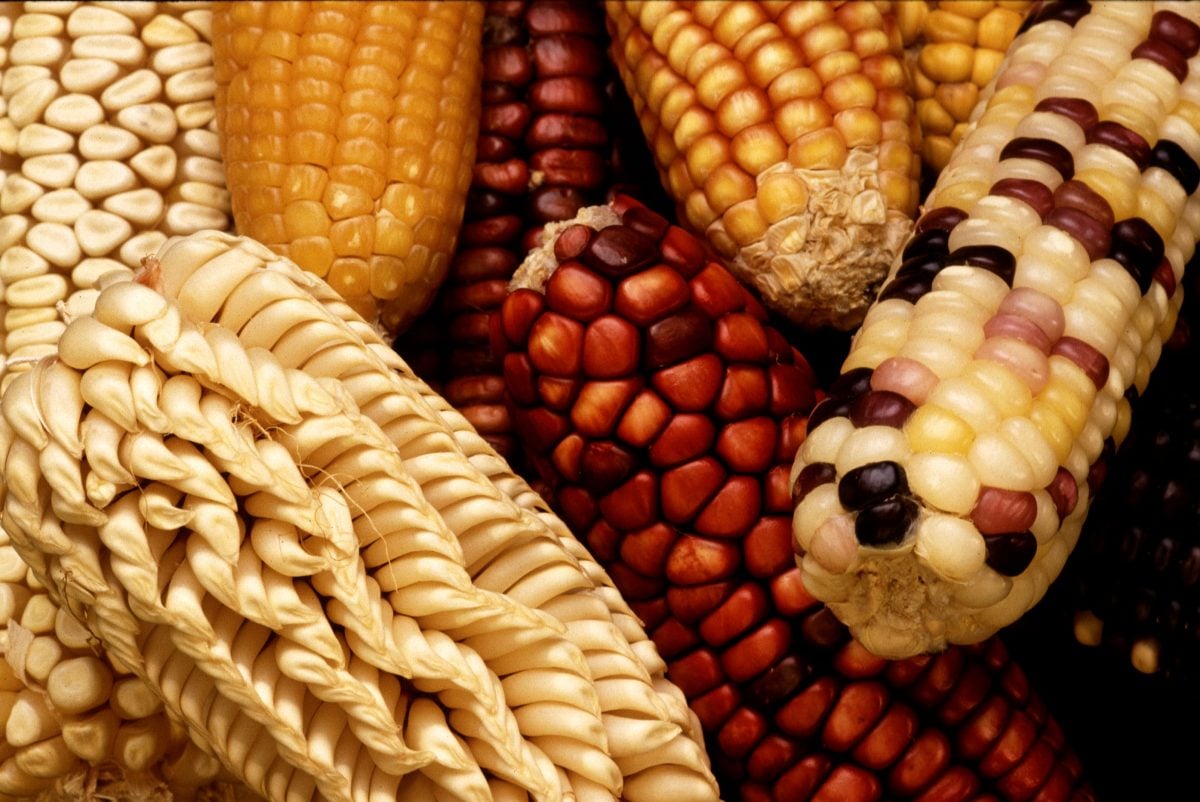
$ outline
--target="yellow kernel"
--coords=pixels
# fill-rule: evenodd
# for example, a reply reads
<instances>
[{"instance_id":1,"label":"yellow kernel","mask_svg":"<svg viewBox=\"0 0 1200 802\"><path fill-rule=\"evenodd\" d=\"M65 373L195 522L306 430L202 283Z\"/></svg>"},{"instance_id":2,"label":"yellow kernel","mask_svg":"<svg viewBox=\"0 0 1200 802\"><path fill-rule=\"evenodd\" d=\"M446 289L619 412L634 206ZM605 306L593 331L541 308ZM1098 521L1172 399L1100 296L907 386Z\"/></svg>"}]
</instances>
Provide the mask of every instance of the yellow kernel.
<instances>
[{"instance_id":1,"label":"yellow kernel","mask_svg":"<svg viewBox=\"0 0 1200 802\"><path fill-rule=\"evenodd\" d=\"M754 85L765 88L787 71L799 68L803 69L803 60L802 55L796 43L789 39L780 37L766 42L750 53L745 62L745 67L748 76ZM813 80L819 84L814 73L809 70Z\"/></svg>"},{"instance_id":2,"label":"yellow kernel","mask_svg":"<svg viewBox=\"0 0 1200 802\"><path fill-rule=\"evenodd\" d=\"M990 398L1003 418L1025 415L1033 401L1033 397L1028 385L1006 366L991 360L976 359L971 361L964 369L961 376L979 387Z\"/></svg>"},{"instance_id":3,"label":"yellow kernel","mask_svg":"<svg viewBox=\"0 0 1200 802\"><path fill-rule=\"evenodd\" d=\"M810 63L814 63L826 56L841 51L848 51L851 46L850 36L844 28L836 21L828 21L812 26L799 37L799 43L806 59Z\"/></svg>"},{"instance_id":4,"label":"yellow kernel","mask_svg":"<svg viewBox=\"0 0 1200 802\"><path fill-rule=\"evenodd\" d=\"M409 226L414 226L428 213L424 194L415 185L395 183L387 187L381 200L382 207Z\"/></svg>"},{"instance_id":5,"label":"yellow kernel","mask_svg":"<svg viewBox=\"0 0 1200 802\"><path fill-rule=\"evenodd\" d=\"M845 3L838 6L835 13L836 21L852 34L863 29L880 29L884 27L884 18L882 12L882 4L866 3Z\"/></svg>"},{"instance_id":6,"label":"yellow kernel","mask_svg":"<svg viewBox=\"0 0 1200 802\"><path fill-rule=\"evenodd\" d=\"M328 283L345 298L369 294L370 281L369 268L367 263L363 258L349 257L335 259L329 268Z\"/></svg>"},{"instance_id":7,"label":"yellow kernel","mask_svg":"<svg viewBox=\"0 0 1200 802\"><path fill-rule=\"evenodd\" d=\"M913 153L908 141L884 140L880 142L878 158L880 171L888 171L907 176L912 168Z\"/></svg>"},{"instance_id":8,"label":"yellow kernel","mask_svg":"<svg viewBox=\"0 0 1200 802\"><path fill-rule=\"evenodd\" d=\"M806 67L797 67L783 72L772 81L768 88L768 96L773 106L778 107L793 99L806 99L819 98L823 88L822 82L815 72Z\"/></svg>"},{"instance_id":9,"label":"yellow kernel","mask_svg":"<svg viewBox=\"0 0 1200 802\"><path fill-rule=\"evenodd\" d=\"M1032 405L1029 412L1029 419L1037 428L1060 464L1064 462L1070 453L1075 441L1075 433L1072 429L1057 413L1051 405L1040 403L1035 401Z\"/></svg>"},{"instance_id":10,"label":"yellow kernel","mask_svg":"<svg viewBox=\"0 0 1200 802\"><path fill-rule=\"evenodd\" d=\"M883 54L864 56L860 55L862 66L862 74L868 78L878 89L895 89L904 90L907 80L904 65L900 60L889 54Z\"/></svg>"},{"instance_id":11,"label":"yellow kernel","mask_svg":"<svg viewBox=\"0 0 1200 802\"><path fill-rule=\"evenodd\" d=\"M1175 229L1177 217L1171 207L1155 192L1143 188L1143 191L1137 192L1138 204L1138 210L1137 215L1150 223L1165 241L1169 241Z\"/></svg>"},{"instance_id":12,"label":"yellow kernel","mask_svg":"<svg viewBox=\"0 0 1200 802\"><path fill-rule=\"evenodd\" d=\"M774 122L785 142L791 144L805 135L830 129L833 124L832 114L824 101L818 98L791 100L776 109Z\"/></svg>"},{"instance_id":13,"label":"yellow kernel","mask_svg":"<svg viewBox=\"0 0 1200 802\"><path fill-rule=\"evenodd\" d=\"M334 254L339 257L346 256L369 257L373 251L374 239L374 227L372 218L364 215L334 222L330 227L328 236L333 247Z\"/></svg>"},{"instance_id":14,"label":"yellow kernel","mask_svg":"<svg viewBox=\"0 0 1200 802\"><path fill-rule=\"evenodd\" d=\"M954 42L926 44L918 55L918 68L935 83L946 83L970 81L974 64L975 50L970 45Z\"/></svg>"},{"instance_id":15,"label":"yellow kernel","mask_svg":"<svg viewBox=\"0 0 1200 802\"><path fill-rule=\"evenodd\" d=\"M686 163L682 158L677 158L671 161L666 172L669 194L673 197L684 197L695 189L695 185L691 180Z\"/></svg>"},{"instance_id":16,"label":"yellow kernel","mask_svg":"<svg viewBox=\"0 0 1200 802\"><path fill-rule=\"evenodd\" d=\"M821 2L789 2L783 9L775 21L791 38L799 38L810 29L834 18L834 11L832 4Z\"/></svg>"},{"instance_id":17,"label":"yellow kernel","mask_svg":"<svg viewBox=\"0 0 1200 802\"><path fill-rule=\"evenodd\" d=\"M1005 50L975 49L974 63L970 77L970 82L979 87L985 87L996 74L1000 67L1006 54Z\"/></svg>"},{"instance_id":18,"label":"yellow kernel","mask_svg":"<svg viewBox=\"0 0 1200 802\"><path fill-rule=\"evenodd\" d=\"M1110 103L1104 105L1100 116L1101 120L1116 122L1136 133L1148 142L1155 142L1158 137L1158 124L1156 118L1145 109L1127 103Z\"/></svg>"},{"instance_id":19,"label":"yellow kernel","mask_svg":"<svg viewBox=\"0 0 1200 802\"><path fill-rule=\"evenodd\" d=\"M693 16L682 8L673 8L659 19L647 32L651 34L651 43L655 52L661 53L665 52L679 31L689 24Z\"/></svg>"},{"instance_id":20,"label":"yellow kernel","mask_svg":"<svg viewBox=\"0 0 1200 802\"><path fill-rule=\"evenodd\" d=\"M401 257L407 254L413 244L413 233L412 228L396 218L385 214L376 215L375 222L374 249L377 254Z\"/></svg>"},{"instance_id":21,"label":"yellow kernel","mask_svg":"<svg viewBox=\"0 0 1200 802\"><path fill-rule=\"evenodd\" d=\"M876 88L869 79L860 73L840 76L826 86L822 96L828 105L835 111L839 111L855 108L873 108L876 102Z\"/></svg>"},{"instance_id":22,"label":"yellow kernel","mask_svg":"<svg viewBox=\"0 0 1200 802\"><path fill-rule=\"evenodd\" d=\"M1117 405L1115 421L1113 427L1112 436L1116 443L1120 444L1124 440L1128 433L1132 420L1132 412L1130 403L1127 399L1122 398L1117 400Z\"/></svg>"},{"instance_id":23,"label":"yellow kernel","mask_svg":"<svg viewBox=\"0 0 1200 802\"><path fill-rule=\"evenodd\" d=\"M698 186L703 185L715 168L732 160L729 140L715 131L698 138L686 152L686 162L689 174L693 183Z\"/></svg>"},{"instance_id":24,"label":"yellow kernel","mask_svg":"<svg viewBox=\"0 0 1200 802\"><path fill-rule=\"evenodd\" d=\"M927 135L932 134L948 135L955 124L955 120L935 98L928 98L917 101L916 108L916 115L921 127L922 132Z\"/></svg>"},{"instance_id":25,"label":"yellow kernel","mask_svg":"<svg viewBox=\"0 0 1200 802\"><path fill-rule=\"evenodd\" d=\"M878 145L882 137L881 123L878 116L869 108L852 108L837 113L834 117L834 125L847 147L868 147Z\"/></svg>"},{"instance_id":26,"label":"yellow kernel","mask_svg":"<svg viewBox=\"0 0 1200 802\"><path fill-rule=\"evenodd\" d=\"M320 202L312 200L297 200L289 203L284 207L283 220L286 238L290 240L307 236L326 236L329 230L330 221L324 206Z\"/></svg>"},{"instance_id":27,"label":"yellow kernel","mask_svg":"<svg viewBox=\"0 0 1200 802\"><path fill-rule=\"evenodd\" d=\"M732 89L745 83L744 78L740 80L733 76L742 72L741 64L731 59L728 51L715 42L708 42L692 54L689 60L685 78L700 91L700 83L706 74L714 69L725 65L727 69L723 73L718 73L720 80L716 78L710 79L716 83L732 82ZM721 97L717 97L713 104L718 103Z\"/></svg>"},{"instance_id":28,"label":"yellow kernel","mask_svg":"<svg viewBox=\"0 0 1200 802\"><path fill-rule=\"evenodd\" d=\"M287 202L295 200L317 200L322 196L327 180L327 173L315 165L307 164L293 164L288 166L286 176L282 187L283 193L282 201Z\"/></svg>"},{"instance_id":29,"label":"yellow kernel","mask_svg":"<svg viewBox=\"0 0 1200 802\"><path fill-rule=\"evenodd\" d=\"M739 39L733 50L734 58L744 65L752 53L764 44L773 41L783 38L782 31L772 22L767 21L752 29Z\"/></svg>"},{"instance_id":30,"label":"yellow kernel","mask_svg":"<svg viewBox=\"0 0 1200 802\"><path fill-rule=\"evenodd\" d=\"M757 3L749 2L735 2L728 5L717 17L712 26L713 35L717 42L732 50L747 33L768 21L766 13Z\"/></svg>"},{"instance_id":31,"label":"yellow kernel","mask_svg":"<svg viewBox=\"0 0 1200 802\"><path fill-rule=\"evenodd\" d=\"M1016 33L1023 21L1024 15L1013 10L1002 8L994 8L979 20L976 42L979 47L995 51L1006 51L1015 37Z\"/></svg>"},{"instance_id":32,"label":"yellow kernel","mask_svg":"<svg viewBox=\"0 0 1200 802\"><path fill-rule=\"evenodd\" d=\"M771 109L765 93L760 88L747 86L732 91L722 100L715 113L718 129L730 138L746 127L770 120Z\"/></svg>"},{"instance_id":33,"label":"yellow kernel","mask_svg":"<svg viewBox=\"0 0 1200 802\"><path fill-rule=\"evenodd\" d=\"M673 130L677 125L683 114L697 102L694 89L685 83L680 82L673 87L664 98L658 113L661 124L669 130Z\"/></svg>"},{"instance_id":34,"label":"yellow kernel","mask_svg":"<svg viewBox=\"0 0 1200 802\"><path fill-rule=\"evenodd\" d=\"M926 403L915 410L909 418L904 427L904 431L913 452L932 452L964 456L968 453L975 438L973 429L958 416L933 404Z\"/></svg>"},{"instance_id":35,"label":"yellow kernel","mask_svg":"<svg viewBox=\"0 0 1200 802\"><path fill-rule=\"evenodd\" d=\"M910 61L910 67L912 78L912 85L913 96L918 99L928 98L932 96L936 88L937 84L922 72L914 61Z\"/></svg>"},{"instance_id":36,"label":"yellow kernel","mask_svg":"<svg viewBox=\"0 0 1200 802\"><path fill-rule=\"evenodd\" d=\"M287 256L300 267L319 276L324 277L328 272L334 258L333 248L328 239L323 237L305 237L297 239L291 241L287 248Z\"/></svg>"},{"instance_id":37,"label":"yellow kernel","mask_svg":"<svg viewBox=\"0 0 1200 802\"><path fill-rule=\"evenodd\" d=\"M936 203L937 207L949 206L958 208L969 212L980 198L988 194L989 184L977 181L961 181L950 185L937 188L934 198L930 198L930 203Z\"/></svg>"},{"instance_id":38,"label":"yellow kernel","mask_svg":"<svg viewBox=\"0 0 1200 802\"><path fill-rule=\"evenodd\" d=\"M734 137L730 143L733 160L745 171L756 176L768 168L787 159L787 144L772 125L766 123L745 128Z\"/></svg>"},{"instance_id":39,"label":"yellow kernel","mask_svg":"<svg viewBox=\"0 0 1200 802\"><path fill-rule=\"evenodd\" d=\"M911 217L915 214L920 200L918 183L915 175L906 176L891 172L880 173L878 180L887 208L902 212L906 217ZM919 161L914 160L914 166L919 165Z\"/></svg>"},{"instance_id":40,"label":"yellow kernel","mask_svg":"<svg viewBox=\"0 0 1200 802\"><path fill-rule=\"evenodd\" d=\"M802 135L789 145L788 160L797 167L805 169L840 169L845 162L847 155L846 145L839 133L831 128Z\"/></svg>"},{"instance_id":41,"label":"yellow kernel","mask_svg":"<svg viewBox=\"0 0 1200 802\"><path fill-rule=\"evenodd\" d=\"M767 224L760 214L754 200L750 199L736 204L729 208L721 218L728 233L739 246L744 247L760 240L767 234Z\"/></svg>"},{"instance_id":42,"label":"yellow kernel","mask_svg":"<svg viewBox=\"0 0 1200 802\"><path fill-rule=\"evenodd\" d=\"M1086 423L1091 410L1090 405L1082 398L1065 382L1051 380L1038 395L1038 403L1046 406L1054 411L1067 425L1073 433L1078 434Z\"/></svg>"},{"instance_id":43,"label":"yellow kernel","mask_svg":"<svg viewBox=\"0 0 1200 802\"><path fill-rule=\"evenodd\" d=\"M754 179L732 163L725 163L715 168L704 183L704 193L712 209L719 215L734 204L754 197L756 189Z\"/></svg>"},{"instance_id":44,"label":"yellow kernel","mask_svg":"<svg viewBox=\"0 0 1200 802\"><path fill-rule=\"evenodd\" d=\"M695 24L689 24L678 30L666 51L667 62L675 72L681 75L685 74L689 60L701 47L711 41L711 35L705 27ZM630 39L630 45L635 40Z\"/></svg>"},{"instance_id":45,"label":"yellow kernel","mask_svg":"<svg viewBox=\"0 0 1200 802\"><path fill-rule=\"evenodd\" d=\"M879 28L873 28L856 31L852 35L851 50L861 59L873 58L890 53L892 44L887 32Z\"/></svg>"},{"instance_id":46,"label":"yellow kernel","mask_svg":"<svg viewBox=\"0 0 1200 802\"><path fill-rule=\"evenodd\" d=\"M374 202L371 196L361 188L352 184L336 182L331 180L323 194L322 201L326 207L332 220L340 220L355 216L371 214L374 210Z\"/></svg>"},{"instance_id":47,"label":"yellow kernel","mask_svg":"<svg viewBox=\"0 0 1200 802\"><path fill-rule=\"evenodd\" d=\"M979 23L973 18L940 8L931 11L926 19L923 32L928 42L938 43L943 42L961 42L969 45L975 42L979 27Z\"/></svg>"},{"instance_id":48,"label":"yellow kernel","mask_svg":"<svg viewBox=\"0 0 1200 802\"><path fill-rule=\"evenodd\" d=\"M861 73L861 61L857 55L850 51L838 51L824 56L812 64L812 68L824 84L829 84L839 77L847 75L853 75Z\"/></svg>"},{"instance_id":49,"label":"yellow kernel","mask_svg":"<svg viewBox=\"0 0 1200 802\"><path fill-rule=\"evenodd\" d=\"M684 211L688 224L696 230L704 231L717 217L717 213L713 211L703 191L697 190L689 194L685 203Z\"/></svg>"},{"instance_id":50,"label":"yellow kernel","mask_svg":"<svg viewBox=\"0 0 1200 802\"><path fill-rule=\"evenodd\" d=\"M808 197L808 187L803 181L792 173L773 173L763 179L758 188L756 199L760 212L769 224L773 224L790 217L802 215L806 212Z\"/></svg>"},{"instance_id":51,"label":"yellow kernel","mask_svg":"<svg viewBox=\"0 0 1200 802\"><path fill-rule=\"evenodd\" d=\"M945 111L958 123L968 119L979 99L979 88L971 83L961 83L957 84L942 84L935 90L934 97Z\"/></svg>"},{"instance_id":52,"label":"yellow kernel","mask_svg":"<svg viewBox=\"0 0 1200 802\"><path fill-rule=\"evenodd\" d=\"M1083 169L1075 173L1074 180L1081 181L1107 201L1112 209L1116 220L1122 220L1136 215L1138 203L1135 191L1115 173L1099 169Z\"/></svg>"},{"instance_id":53,"label":"yellow kernel","mask_svg":"<svg viewBox=\"0 0 1200 802\"><path fill-rule=\"evenodd\" d=\"M714 116L701 106L693 106L682 114L673 132L673 136L676 147L682 152L687 152L700 137L716 130L716 122Z\"/></svg>"},{"instance_id":54,"label":"yellow kernel","mask_svg":"<svg viewBox=\"0 0 1200 802\"><path fill-rule=\"evenodd\" d=\"M877 99L875 110L883 121L903 123L899 129L905 138L909 136L907 132L909 121L914 120L913 109L913 101L902 89L887 88L877 91ZM901 138L889 136L885 131L884 138Z\"/></svg>"},{"instance_id":55,"label":"yellow kernel","mask_svg":"<svg viewBox=\"0 0 1200 802\"><path fill-rule=\"evenodd\" d=\"M922 33L925 20L930 12L929 2L902 2L895 4L894 11L896 23L904 46L908 47L914 44Z\"/></svg>"},{"instance_id":56,"label":"yellow kernel","mask_svg":"<svg viewBox=\"0 0 1200 802\"><path fill-rule=\"evenodd\" d=\"M704 106L711 110L717 110L723 100L731 93L747 83L745 72L741 65L732 60L724 60L714 65L704 72L695 85L697 97Z\"/></svg>"}]
</instances>

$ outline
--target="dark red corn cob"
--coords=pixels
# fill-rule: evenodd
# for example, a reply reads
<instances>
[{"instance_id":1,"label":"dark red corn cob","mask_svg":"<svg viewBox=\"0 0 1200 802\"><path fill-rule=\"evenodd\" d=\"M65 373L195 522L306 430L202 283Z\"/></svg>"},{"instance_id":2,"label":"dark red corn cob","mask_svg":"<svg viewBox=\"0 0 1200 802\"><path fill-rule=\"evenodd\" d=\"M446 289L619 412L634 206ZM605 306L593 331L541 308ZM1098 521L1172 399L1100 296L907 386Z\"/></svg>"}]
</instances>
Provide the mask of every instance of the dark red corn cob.
<instances>
[{"instance_id":1,"label":"dark red corn cob","mask_svg":"<svg viewBox=\"0 0 1200 802\"><path fill-rule=\"evenodd\" d=\"M868 654L826 608L804 591L791 551L792 492L787 475L818 392L808 362L768 322L762 307L692 236L624 196L611 204L622 223L597 230L579 224L563 229L553 247L558 266L547 279L523 272L492 326L517 429L558 510L601 562L642 619L706 730L709 750L727 798L754 802L874 802L878 800L1082 802L1093 798L1059 729L999 640L893 663Z\"/></svg>"},{"instance_id":2,"label":"dark red corn cob","mask_svg":"<svg viewBox=\"0 0 1200 802\"><path fill-rule=\"evenodd\" d=\"M485 19L482 112L476 162L459 247L435 307L396 346L417 372L443 394L500 453L513 460L517 453L512 424L503 401L501 367L488 346L488 320L503 300L509 279L529 248L537 245L544 224L572 218L583 206L603 202L620 166L615 161L616 138L607 120L627 98L612 93L617 82L605 53L608 40L600 5L536 0L529 2L489 2Z\"/></svg>"}]
</instances>

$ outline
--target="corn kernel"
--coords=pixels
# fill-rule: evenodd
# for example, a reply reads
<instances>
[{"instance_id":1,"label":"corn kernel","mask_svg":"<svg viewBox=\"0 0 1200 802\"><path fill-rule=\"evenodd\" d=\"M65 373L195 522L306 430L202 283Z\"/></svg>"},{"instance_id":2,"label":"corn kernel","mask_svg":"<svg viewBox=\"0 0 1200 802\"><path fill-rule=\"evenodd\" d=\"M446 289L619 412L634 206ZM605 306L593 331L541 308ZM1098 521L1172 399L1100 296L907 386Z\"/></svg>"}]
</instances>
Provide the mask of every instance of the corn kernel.
<instances>
[{"instance_id":1,"label":"corn kernel","mask_svg":"<svg viewBox=\"0 0 1200 802\"><path fill-rule=\"evenodd\" d=\"M774 126L766 123L745 128L736 135L729 144L732 157L739 167L752 175L758 175L771 166L786 160L788 151L786 143Z\"/></svg>"},{"instance_id":2,"label":"corn kernel","mask_svg":"<svg viewBox=\"0 0 1200 802\"><path fill-rule=\"evenodd\" d=\"M906 423L903 430L913 453L928 452L940 454L964 456L969 452L975 436L974 430L964 421L956 415L928 402L915 410Z\"/></svg>"},{"instance_id":3,"label":"corn kernel","mask_svg":"<svg viewBox=\"0 0 1200 802\"><path fill-rule=\"evenodd\" d=\"M792 216L803 214L807 208L808 196L808 186L793 174L785 172L777 172L763 178L758 188L757 202L761 213L768 223L773 224Z\"/></svg>"},{"instance_id":4,"label":"corn kernel","mask_svg":"<svg viewBox=\"0 0 1200 802\"><path fill-rule=\"evenodd\" d=\"M762 238L767 233L767 225L760 214L754 199L748 199L735 204L723 213L722 220L726 230L735 242L740 246L745 246Z\"/></svg>"},{"instance_id":5,"label":"corn kernel","mask_svg":"<svg viewBox=\"0 0 1200 802\"><path fill-rule=\"evenodd\" d=\"M838 169L844 164L848 154L845 143L835 130L824 129L802 135L790 144L788 152L788 161L799 168L816 170L825 169Z\"/></svg>"},{"instance_id":6,"label":"corn kernel","mask_svg":"<svg viewBox=\"0 0 1200 802\"><path fill-rule=\"evenodd\" d=\"M790 144L809 134L825 131L833 125L833 119L830 109L822 99L794 99L776 108L774 122L786 143Z\"/></svg>"},{"instance_id":7,"label":"corn kernel","mask_svg":"<svg viewBox=\"0 0 1200 802\"><path fill-rule=\"evenodd\" d=\"M773 84L776 79L790 71L797 70L802 71L801 75L811 76L810 81L814 85L808 97L820 92L820 84L817 75L803 66L803 57L797 44L789 39L781 37L766 42L749 54L745 62L745 67L748 76L754 85L765 88ZM771 95L772 102L778 102L776 96Z\"/></svg>"}]
</instances>

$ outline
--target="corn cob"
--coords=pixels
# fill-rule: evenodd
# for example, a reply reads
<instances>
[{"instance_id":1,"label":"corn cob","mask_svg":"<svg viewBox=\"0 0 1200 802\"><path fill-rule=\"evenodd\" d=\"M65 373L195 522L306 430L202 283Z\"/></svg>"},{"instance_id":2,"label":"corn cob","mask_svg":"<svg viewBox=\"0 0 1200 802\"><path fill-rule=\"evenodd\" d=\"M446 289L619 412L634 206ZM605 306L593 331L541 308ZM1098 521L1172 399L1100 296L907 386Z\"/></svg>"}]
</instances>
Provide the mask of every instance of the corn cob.
<instances>
[{"instance_id":1,"label":"corn cob","mask_svg":"<svg viewBox=\"0 0 1200 802\"><path fill-rule=\"evenodd\" d=\"M921 153L923 166L933 179L948 162L954 147L968 128L970 116L984 90L999 68L1007 50L1032 5L1032 0L911 0L896 4L896 18L904 46L916 102L915 111L921 130Z\"/></svg>"},{"instance_id":2,"label":"corn cob","mask_svg":"<svg viewBox=\"0 0 1200 802\"><path fill-rule=\"evenodd\" d=\"M730 796L750 802L791 800L960 799L996 798L1091 799L1059 731L999 642L890 664L852 643L844 627L803 589L790 547L790 492L785 478L815 395L808 364L765 320L763 309L721 266L707 261L701 243L626 197L608 207L583 211L575 225L555 227L556 239L526 259L499 316L506 377L518 426L567 524L580 533L641 617L705 728L718 775ZM1014 747L999 758L1001 738Z\"/></svg>"},{"instance_id":3,"label":"corn cob","mask_svg":"<svg viewBox=\"0 0 1200 802\"><path fill-rule=\"evenodd\" d=\"M266 244L326 280L364 316L396 334L427 307L447 273L464 208L478 131L482 3L457 2L354 2L330 4L245 2L221 3L214 16L218 124L237 230Z\"/></svg>"},{"instance_id":4,"label":"corn cob","mask_svg":"<svg viewBox=\"0 0 1200 802\"><path fill-rule=\"evenodd\" d=\"M51 352L63 328L55 305L72 305L91 295L98 276L113 270L130 273L169 236L229 226L229 207L213 120L212 50L209 41L212 13L207 3L7 3L12 35L0 93L5 105L0 121L0 150L11 165L0 191L0 306L3 317L3 347L12 368Z\"/></svg>"},{"instance_id":5,"label":"corn cob","mask_svg":"<svg viewBox=\"0 0 1200 802\"><path fill-rule=\"evenodd\" d=\"M558 799L570 789L585 799L715 799L715 790L679 691L661 680L661 661L629 612L586 575L554 531L518 508L460 453L441 414L423 403L383 340L326 285L253 242L206 234L170 242L139 281L109 281L90 315L69 325L56 357L43 360L4 397L12 466L38 441L46 461L7 486L5 500L22 555L58 594L91 612L88 624L113 655L148 679L189 732L252 789L273 799L312 796L347 800L367 786L404 798L435 788L437 797ZM92 420L85 432L116 429L106 442L63 447L68 417ZM74 522L70 547L61 550L38 508L46 502ZM57 380L60 397L80 398L53 411L27 392ZM138 379L151 359L161 375ZM232 500L246 523L229 520Z\"/></svg>"},{"instance_id":6,"label":"corn cob","mask_svg":"<svg viewBox=\"0 0 1200 802\"><path fill-rule=\"evenodd\" d=\"M1041 597L1074 546L1106 457L1106 441L1121 442L1130 423L1128 388L1144 389L1179 307L1178 281L1200 235L1200 169L1199 73L1187 61L1200 49L1200 7L1191 3L1045 5L1033 14L985 97L983 112L940 178L906 248L857 335L828 401L815 410L794 467L796 548L809 592L827 602L867 647L884 656L903 656L982 639L1023 614Z\"/></svg>"},{"instance_id":7,"label":"corn cob","mask_svg":"<svg viewBox=\"0 0 1200 802\"><path fill-rule=\"evenodd\" d=\"M758 290L768 305L803 325L850 328L858 323L910 228L917 201L916 122L907 89L899 32L888 2L780 2L637 3L614 0L606 3L613 43L612 54L636 109L665 187L679 206L679 218L705 236L738 277Z\"/></svg>"}]
</instances>

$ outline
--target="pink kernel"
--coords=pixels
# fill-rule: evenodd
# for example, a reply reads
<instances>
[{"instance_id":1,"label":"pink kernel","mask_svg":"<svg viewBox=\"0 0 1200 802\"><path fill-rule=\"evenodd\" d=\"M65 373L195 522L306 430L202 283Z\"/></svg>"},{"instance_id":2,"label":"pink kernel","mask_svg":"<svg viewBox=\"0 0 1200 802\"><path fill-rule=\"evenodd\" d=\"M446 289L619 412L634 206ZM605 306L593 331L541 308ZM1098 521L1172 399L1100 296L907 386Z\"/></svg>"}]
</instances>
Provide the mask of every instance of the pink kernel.
<instances>
[{"instance_id":1,"label":"pink kernel","mask_svg":"<svg viewBox=\"0 0 1200 802\"><path fill-rule=\"evenodd\" d=\"M1028 492L1007 490L993 487L982 487L971 515L972 522L981 533L987 535L1026 531L1032 527L1037 515L1037 503L1033 494Z\"/></svg>"},{"instance_id":2,"label":"pink kernel","mask_svg":"<svg viewBox=\"0 0 1200 802\"><path fill-rule=\"evenodd\" d=\"M826 570L834 574L843 574L851 567L857 555L858 544L853 523L848 515L836 515L826 520L815 532L809 546L808 554Z\"/></svg>"},{"instance_id":3,"label":"pink kernel","mask_svg":"<svg viewBox=\"0 0 1200 802\"><path fill-rule=\"evenodd\" d=\"M1019 84L1030 86L1037 86L1043 82L1047 69L1045 65L1030 61L1010 67L1003 72L997 80L996 91L1001 90L1010 85Z\"/></svg>"},{"instance_id":4,"label":"pink kernel","mask_svg":"<svg viewBox=\"0 0 1200 802\"><path fill-rule=\"evenodd\" d=\"M1013 290L1006 296L997 309L997 315L1011 314L1021 316L1035 324L1042 330L1051 343L1061 337L1065 328L1065 319L1062 307L1055 299L1038 290L1027 287L1021 287Z\"/></svg>"},{"instance_id":5,"label":"pink kernel","mask_svg":"<svg viewBox=\"0 0 1200 802\"><path fill-rule=\"evenodd\" d=\"M888 391L896 393L906 398L916 406L923 404L939 380L933 371L918 361L905 357L892 357L881 363L872 374L870 381L871 389L878 391Z\"/></svg>"},{"instance_id":6,"label":"pink kernel","mask_svg":"<svg viewBox=\"0 0 1200 802\"><path fill-rule=\"evenodd\" d=\"M976 351L974 357L981 359L989 359L1006 366L1027 384L1034 395L1038 394L1045 386L1049 377L1049 364L1046 354L1025 342L1009 337L994 337L986 340Z\"/></svg>"},{"instance_id":7,"label":"pink kernel","mask_svg":"<svg viewBox=\"0 0 1200 802\"><path fill-rule=\"evenodd\" d=\"M984 327L984 333L986 337L1011 337L1027 343L1046 353L1050 351L1051 342L1044 331L1036 323L1021 315L1009 313L997 315L988 320Z\"/></svg>"}]
</instances>

